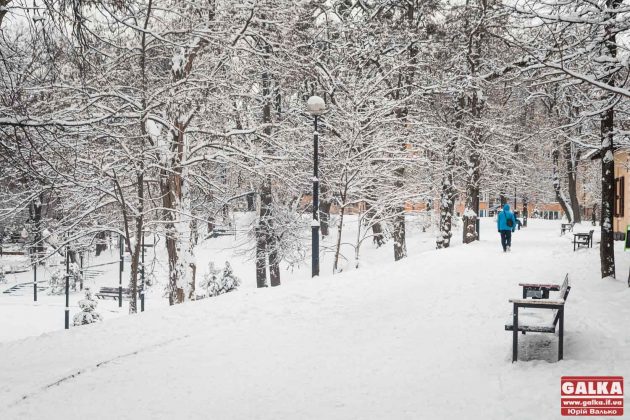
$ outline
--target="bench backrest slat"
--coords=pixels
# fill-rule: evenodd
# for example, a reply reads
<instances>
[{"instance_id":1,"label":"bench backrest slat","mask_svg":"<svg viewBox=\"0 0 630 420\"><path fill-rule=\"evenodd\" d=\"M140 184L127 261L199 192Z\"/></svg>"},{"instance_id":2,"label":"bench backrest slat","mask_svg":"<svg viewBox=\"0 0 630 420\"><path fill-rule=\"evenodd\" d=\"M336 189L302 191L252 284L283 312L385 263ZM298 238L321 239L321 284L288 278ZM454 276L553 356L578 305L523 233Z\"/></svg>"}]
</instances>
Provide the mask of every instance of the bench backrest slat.
<instances>
[{"instance_id":1,"label":"bench backrest slat","mask_svg":"<svg viewBox=\"0 0 630 420\"><path fill-rule=\"evenodd\" d=\"M117 293L119 292L119 288L115 287L101 287L101 288L98 293ZM129 294L130 290L131 289L125 288L122 289L123 294Z\"/></svg>"},{"instance_id":2,"label":"bench backrest slat","mask_svg":"<svg viewBox=\"0 0 630 420\"><path fill-rule=\"evenodd\" d=\"M558 298L565 300L567 299L570 289L568 277L568 273L567 273L560 289L558 296ZM557 309L553 311L553 323L554 327L556 326L559 319L559 312Z\"/></svg>"}]
</instances>

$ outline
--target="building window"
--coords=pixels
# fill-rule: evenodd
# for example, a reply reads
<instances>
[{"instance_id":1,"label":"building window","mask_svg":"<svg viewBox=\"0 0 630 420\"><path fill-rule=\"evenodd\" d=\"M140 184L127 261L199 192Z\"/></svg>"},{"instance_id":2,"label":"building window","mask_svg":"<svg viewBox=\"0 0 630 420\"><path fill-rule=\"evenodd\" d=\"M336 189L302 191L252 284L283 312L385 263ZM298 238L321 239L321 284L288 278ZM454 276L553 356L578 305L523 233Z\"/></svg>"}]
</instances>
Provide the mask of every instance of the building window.
<instances>
[{"instance_id":1,"label":"building window","mask_svg":"<svg viewBox=\"0 0 630 420\"><path fill-rule=\"evenodd\" d=\"M623 176L621 177L615 178L615 193L614 216L616 217L624 217L625 185L625 180Z\"/></svg>"}]
</instances>

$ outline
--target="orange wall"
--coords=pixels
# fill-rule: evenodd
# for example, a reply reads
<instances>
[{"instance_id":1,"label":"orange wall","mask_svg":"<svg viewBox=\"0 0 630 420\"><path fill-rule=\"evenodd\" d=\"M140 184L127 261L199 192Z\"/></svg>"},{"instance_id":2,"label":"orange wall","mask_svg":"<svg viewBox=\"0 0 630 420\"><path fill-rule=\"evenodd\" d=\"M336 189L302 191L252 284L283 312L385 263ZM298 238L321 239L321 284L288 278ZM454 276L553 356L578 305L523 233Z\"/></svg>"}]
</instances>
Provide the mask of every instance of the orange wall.
<instances>
[{"instance_id":1,"label":"orange wall","mask_svg":"<svg viewBox=\"0 0 630 420\"><path fill-rule=\"evenodd\" d=\"M625 186L624 191L624 217L613 217L613 228L614 232L621 232L625 233L627 227L630 223L630 201L629 203L630 195L630 173L628 169L630 165L630 153L626 151L619 151L614 154L615 166L615 178L622 176L624 177L624 182Z\"/></svg>"}]
</instances>

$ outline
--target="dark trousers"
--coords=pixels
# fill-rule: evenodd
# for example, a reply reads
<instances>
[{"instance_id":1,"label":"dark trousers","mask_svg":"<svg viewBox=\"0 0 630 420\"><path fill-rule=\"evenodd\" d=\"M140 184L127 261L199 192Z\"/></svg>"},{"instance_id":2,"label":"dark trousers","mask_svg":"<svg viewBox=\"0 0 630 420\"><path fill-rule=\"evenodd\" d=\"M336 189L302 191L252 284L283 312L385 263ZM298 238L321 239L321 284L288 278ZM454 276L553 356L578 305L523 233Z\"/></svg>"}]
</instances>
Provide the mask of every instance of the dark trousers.
<instances>
[{"instance_id":1,"label":"dark trousers","mask_svg":"<svg viewBox=\"0 0 630 420\"><path fill-rule=\"evenodd\" d=\"M506 247L511 247L511 235L512 231L510 230L502 230L500 231L501 239L501 243L504 251L506 251Z\"/></svg>"}]
</instances>

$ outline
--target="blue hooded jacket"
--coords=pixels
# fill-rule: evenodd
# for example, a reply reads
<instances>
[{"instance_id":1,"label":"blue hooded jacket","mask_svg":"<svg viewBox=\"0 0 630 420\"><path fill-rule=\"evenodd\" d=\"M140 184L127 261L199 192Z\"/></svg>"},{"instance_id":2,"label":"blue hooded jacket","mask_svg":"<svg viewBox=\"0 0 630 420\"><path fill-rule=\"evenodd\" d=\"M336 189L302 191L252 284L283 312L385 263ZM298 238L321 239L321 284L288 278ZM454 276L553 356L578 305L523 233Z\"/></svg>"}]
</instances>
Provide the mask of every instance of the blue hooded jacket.
<instances>
[{"instance_id":1,"label":"blue hooded jacket","mask_svg":"<svg viewBox=\"0 0 630 420\"><path fill-rule=\"evenodd\" d=\"M504 230L510 230L514 232L516 226L516 222L514 214L510 210L509 204L505 204L502 211L498 213L497 222L497 226L499 231ZM507 222L508 218L512 220L512 227L508 226Z\"/></svg>"}]
</instances>

